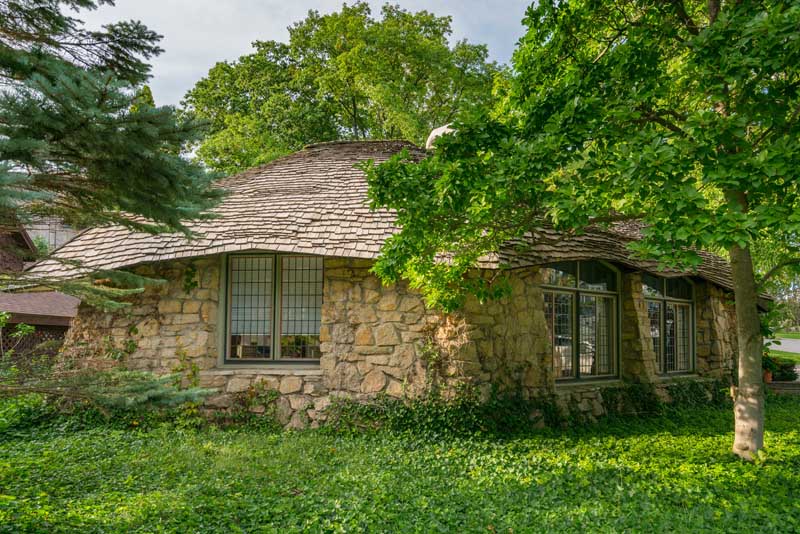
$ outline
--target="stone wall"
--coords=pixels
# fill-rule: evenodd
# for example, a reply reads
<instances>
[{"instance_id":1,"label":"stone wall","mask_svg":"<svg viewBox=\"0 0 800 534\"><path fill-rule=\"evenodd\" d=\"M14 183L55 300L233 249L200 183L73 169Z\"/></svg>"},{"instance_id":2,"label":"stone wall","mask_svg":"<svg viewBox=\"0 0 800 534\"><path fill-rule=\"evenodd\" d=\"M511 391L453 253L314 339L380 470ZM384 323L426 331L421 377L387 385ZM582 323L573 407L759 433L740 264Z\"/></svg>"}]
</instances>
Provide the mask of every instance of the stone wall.
<instances>
[{"instance_id":1,"label":"stone wall","mask_svg":"<svg viewBox=\"0 0 800 534\"><path fill-rule=\"evenodd\" d=\"M482 305L472 296L460 312L444 315L427 309L421 296L402 283L386 288L369 271L371 261L332 259L325 262L325 295L322 314L322 357L319 365L328 380L331 394L363 399L381 392L393 397L418 396L437 386L446 394L451 394L462 384L481 386L486 394L490 384L505 389L541 390L553 381L544 320L542 293L537 283L538 269L523 270L510 275L514 296Z\"/></svg>"},{"instance_id":2,"label":"stone wall","mask_svg":"<svg viewBox=\"0 0 800 534\"><path fill-rule=\"evenodd\" d=\"M697 284L695 289L697 334L696 335L697 373L706 376L722 378L731 376L734 369L738 350L738 343L736 331L736 319L733 298L731 294L712 284Z\"/></svg>"},{"instance_id":3,"label":"stone wall","mask_svg":"<svg viewBox=\"0 0 800 534\"><path fill-rule=\"evenodd\" d=\"M654 382L657 377L657 368L656 357L651 336L646 302L643 293L641 272L625 273L622 280L621 308L622 312L621 369L621 378L636 382Z\"/></svg>"},{"instance_id":4,"label":"stone wall","mask_svg":"<svg viewBox=\"0 0 800 534\"><path fill-rule=\"evenodd\" d=\"M471 296L459 312L447 315L428 309L419 293L402 284L385 288L369 271L372 263L367 260L326 258L324 262L324 291L320 337L322 356L318 364L222 364L219 347L224 346L219 326L225 315L219 312L222 258L214 257L140 267L137 273L167 281L129 299L132 306L114 313L103 313L82 305L65 342L64 354L70 361L99 366L123 364L130 368L163 373L195 367L201 386L219 390L206 404L213 409L229 409L237 397L259 388L279 391L276 413L282 422L294 427L318 423L333 396L364 400L380 394L398 398L420 396L435 387L450 396L463 385L473 385L485 396L493 387L530 396L554 393L596 416L598 387L605 383L556 384L553 374L538 267L510 272L511 297L482 304ZM714 286L697 283L697 374L718 377L730 373L735 346L731 309L725 294ZM639 273L623 274L620 372L624 381L659 383Z\"/></svg>"},{"instance_id":5,"label":"stone wall","mask_svg":"<svg viewBox=\"0 0 800 534\"><path fill-rule=\"evenodd\" d=\"M609 414L609 409L613 412L617 413L634 407L628 406L615 406L619 400L619 387L628 382L614 381L602 381L594 383L575 382L559 386L555 392L555 404L563 419L568 421L577 418L586 421L593 422L599 418ZM684 376L660 377L650 384L641 384L646 388L652 388L652 392L660 402L669 403L673 401L670 394L670 388L689 381L697 381L704 382L706 387L705 395L707 400L712 401L711 388L716 386L713 378L698 377L694 375L682 375ZM617 396L611 397L612 392L616 392Z\"/></svg>"},{"instance_id":6,"label":"stone wall","mask_svg":"<svg viewBox=\"0 0 800 534\"><path fill-rule=\"evenodd\" d=\"M321 331L321 353L320 366L332 394L356 398L364 398L382 392L394 397L418 394L424 386L428 368L421 356L426 340L441 321L439 316L426 310L422 298L417 294L407 291L404 286L385 287L368 271L372 263L363 260L325 259L324 290Z\"/></svg>"},{"instance_id":7,"label":"stone wall","mask_svg":"<svg viewBox=\"0 0 800 534\"><path fill-rule=\"evenodd\" d=\"M187 262L175 262L154 266L144 266L136 269L137 274L167 281L160 285L150 286L141 294L126 298L131 305L111 314L82 304L65 340L64 354L71 360L80 363L102 365L104 360L123 360L127 368L163 373L171 372L181 364L180 357L184 355L201 370L214 368L217 364L217 332L220 273L218 258L206 258Z\"/></svg>"}]
</instances>

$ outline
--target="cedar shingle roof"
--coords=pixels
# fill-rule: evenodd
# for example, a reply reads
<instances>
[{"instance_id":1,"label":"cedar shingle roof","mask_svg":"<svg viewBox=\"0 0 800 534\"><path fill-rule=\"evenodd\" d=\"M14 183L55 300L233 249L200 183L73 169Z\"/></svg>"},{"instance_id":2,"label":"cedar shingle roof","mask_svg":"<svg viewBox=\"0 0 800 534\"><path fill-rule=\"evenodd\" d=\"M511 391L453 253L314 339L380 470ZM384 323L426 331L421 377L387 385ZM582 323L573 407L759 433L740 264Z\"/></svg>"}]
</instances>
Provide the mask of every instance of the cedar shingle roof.
<instances>
[{"instance_id":1,"label":"cedar shingle roof","mask_svg":"<svg viewBox=\"0 0 800 534\"><path fill-rule=\"evenodd\" d=\"M53 255L60 260L79 260L86 268L107 269L127 267L139 264L237 251L258 249L282 252L371 259L376 258L384 241L396 231L393 214L387 210L371 211L368 207L366 181L363 172L354 166L370 158L380 163L406 147L415 157L424 157L424 152L410 143L398 141L366 141L362 142L336 142L313 145L270 163L224 179L219 184L230 193L215 210L217 219L187 224L197 237L189 241L181 234L150 235L115 226L87 230L57 250ZM637 229L629 225L620 225L611 230L594 230L569 238L551 230L541 229L525 239L510 243L497 253L483 259L482 267L495 268L502 264L519 267L563 260L598 258L621 263L634 268L657 272L656 264L633 259L624 245L637 236ZM695 274L730 289L730 270L726 261L706 253L703 264ZM51 276L68 276L77 273L72 266L53 260L46 260L35 265L30 272ZM660 272L669 277L684 274L677 271Z\"/></svg>"}]
</instances>

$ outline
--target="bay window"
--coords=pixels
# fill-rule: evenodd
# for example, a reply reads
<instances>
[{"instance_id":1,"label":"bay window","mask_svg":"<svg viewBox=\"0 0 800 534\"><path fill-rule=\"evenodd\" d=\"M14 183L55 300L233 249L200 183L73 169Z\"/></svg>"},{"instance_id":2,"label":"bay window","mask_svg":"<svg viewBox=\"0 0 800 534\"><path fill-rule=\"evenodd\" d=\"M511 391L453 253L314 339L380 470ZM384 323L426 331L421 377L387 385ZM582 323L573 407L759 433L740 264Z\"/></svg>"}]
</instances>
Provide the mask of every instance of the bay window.
<instances>
[{"instance_id":1,"label":"bay window","mask_svg":"<svg viewBox=\"0 0 800 534\"><path fill-rule=\"evenodd\" d=\"M693 370L693 288L691 282L683 278L671 278L667 279L644 273L643 278L643 292L646 300L651 338L656 358L658 372L663 374L689 372Z\"/></svg>"},{"instance_id":2,"label":"bay window","mask_svg":"<svg viewBox=\"0 0 800 534\"><path fill-rule=\"evenodd\" d=\"M226 362L293 361L306 361L320 359L320 330L323 281L323 261L321 257L292 255L258 254L238 254L228 257L228 312Z\"/></svg>"},{"instance_id":3,"label":"bay window","mask_svg":"<svg viewBox=\"0 0 800 534\"><path fill-rule=\"evenodd\" d=\"M604 263L593 261L552 263L542 268L546 322L552 351L554 372L557 379L572 379L615 376L617 372L617 339L618 273Z\"/></svg>"}]
</instances>

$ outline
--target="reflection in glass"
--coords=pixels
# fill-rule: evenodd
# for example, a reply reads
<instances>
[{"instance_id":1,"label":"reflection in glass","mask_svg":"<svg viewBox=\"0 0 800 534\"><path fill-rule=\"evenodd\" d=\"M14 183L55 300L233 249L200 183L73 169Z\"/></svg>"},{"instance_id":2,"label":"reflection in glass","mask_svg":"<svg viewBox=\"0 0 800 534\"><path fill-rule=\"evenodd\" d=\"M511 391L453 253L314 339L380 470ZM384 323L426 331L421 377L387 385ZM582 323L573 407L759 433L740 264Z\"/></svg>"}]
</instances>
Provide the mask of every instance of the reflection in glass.
<instances>
[{"instance_id":1,"label":"reflection in glass","mask_svg":"<svg viewBox=\"0 0 800 534\"><path fill-rule=\"evenodd\" d=\"M560 262L547 265L541 269L543 276L543 284L547 285L565 287L575 287L577 276L577 262Z\"/></svg>"},{"instance_id":2,"label":"reflection in glass","mask_svg":"<svg viewBox=\"0 0 800 534\"><path fill-rule=\"evenodd\" d=\"M545 307L545 315L553 356L553 365L555 376L559 378L568 378L574 376L573 359L573 328L572 324L573 312L573 298L572 294L547 291L544 293Z\"/></svg>"},{"instance_id":3,"label":"reflection in glass","mask_svg":"<svg viewBox=\"0 0 800 534\"><path fill-rule=\"evenodd\" d=\"M262 359L271 357L272 333L273 257L267 256L235 256L230 259L231 294L230 299L230 353L228 357L234 359Z\"/></svg>"}]
</instances>

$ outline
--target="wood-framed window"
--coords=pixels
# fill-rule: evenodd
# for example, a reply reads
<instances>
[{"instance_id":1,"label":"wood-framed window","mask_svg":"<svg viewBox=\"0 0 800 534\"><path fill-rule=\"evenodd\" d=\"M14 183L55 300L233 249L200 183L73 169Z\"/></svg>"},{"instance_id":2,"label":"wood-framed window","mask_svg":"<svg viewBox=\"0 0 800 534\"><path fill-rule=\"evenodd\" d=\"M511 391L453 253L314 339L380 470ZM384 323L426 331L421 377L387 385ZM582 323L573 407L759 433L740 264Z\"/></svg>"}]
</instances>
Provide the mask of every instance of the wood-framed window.
<instances>
[{"instance_id":1,"label":"wood-framed window","mask_svg":"<svg viewBox=\"0 0 800 534\"><path fill-rule=\"evenodd\" d=\"M657 369L660 374L687 373L694 370L694 292L693 285L687 278L663 278L644 272L643 277L643 291L647 307L650 331L657 364Z\"/></svg>"},{"instance_id":2,"label":"wood-framed window","mask_svg":"<svg viewBox=\"0 0 800 534\"><path fill-rule=\"evenodd\" d=\"M556 380L571 379L613 377L617 375L618 363L618 310L619 272L606 263L595 261L550 263L542 268L544 292L545 317L553 356L553 367Z\"/></svg>"},{"instance_id":3,"label":"wood-framed window","mask_svg":"<svg viewBox=\"0 0 800 534\"><path fill-rule=\"evenodd\" d=\"M274 254L235 254L227 258L227 325L225 363L288 362L302 362L317 361L320 356L320 328L323 293L323 258L314 256Z\"/></svg>"}]
</instances>

